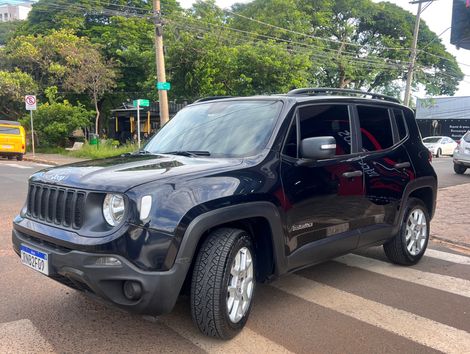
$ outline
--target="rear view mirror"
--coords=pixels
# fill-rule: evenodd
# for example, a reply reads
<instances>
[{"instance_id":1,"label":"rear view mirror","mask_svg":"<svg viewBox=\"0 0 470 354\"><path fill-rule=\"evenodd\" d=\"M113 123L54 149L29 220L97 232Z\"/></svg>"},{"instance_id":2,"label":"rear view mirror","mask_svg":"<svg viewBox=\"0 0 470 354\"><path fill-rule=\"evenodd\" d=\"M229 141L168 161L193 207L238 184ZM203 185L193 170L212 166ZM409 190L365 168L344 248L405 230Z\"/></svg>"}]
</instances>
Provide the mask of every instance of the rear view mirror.
<instances>
[{"instance_id":1,"label":"rear view mirror","mask_svg":"<svg viewBox=\"0 0 470 354\"><path fill-rule=\"evenodd\" d=\"M306 159L319 160L333 158L336 154L336 141L334 137L330 136L325 136L323 137L317 137L307 138L302 140L300 146L300 157Z\"/></svg>"}]
</instances>

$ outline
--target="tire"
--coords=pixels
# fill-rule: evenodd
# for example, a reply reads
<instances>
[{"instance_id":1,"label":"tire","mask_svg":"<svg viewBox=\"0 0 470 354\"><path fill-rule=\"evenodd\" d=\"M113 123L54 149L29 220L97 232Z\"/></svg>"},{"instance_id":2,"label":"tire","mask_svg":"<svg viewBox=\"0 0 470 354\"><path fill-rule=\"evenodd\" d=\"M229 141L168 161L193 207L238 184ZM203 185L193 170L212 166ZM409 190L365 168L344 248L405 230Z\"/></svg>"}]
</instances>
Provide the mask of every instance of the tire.
<instances>
[{"instance_id":1,"label":"tire","mask_svg":"<svg viewBox=\"0 0 470 354\"><path fill-rule=\"evenodd\" d=\"M18 161L22 161L23 159L23 154L19 154L19 156L18 154L16 158L17 160Z\"/></svg>"},{"instance_id":2,"label":"tire","mask_svg":"<svg viewBox=\"0 0 470 354\"><path fill-rule=\"evenodd\" d=\"M9 160L12 160L13 158L13 156L7 156L8 161Z\"/></svg>"},{"instance_id":3,"label":"tire","mask_svg":"<svg viewBox=\"0 0 470 354\"><path fill-rule=\"evenodd\" d=\"M389 260L394 263L406 266L414 265L421 259L425 252L429 240L430 228L430 219L428 211L425 205L420 199L410 198L407 203L399 232L395 237L383 245L385 253ZM420 224L418 231L422 235L417 235L413 233L416 228L411 228L414 221L410 220L415 216L421 216L425 219L418 223ZM411 238L407 242L407 230ZM419 236L416 242L415 237ZM412 243L413 239L415 239L414 243ZM416 244L416 248L412 247ZM411 251L409 248L411 245Z\"/></svg>"},{"instance_id":4,"label":"tire","mask_svg":"<svg viewBox=\"0 0 470 354\"><path fill-rule=\"evenodd\" d=\"M440 158L442 156L442 152L440 148L439 148L436 153L435 157L438 158Z\"/></svg>"},{"instance_id":5,"label":"tire","mask_svg":"<svg viewBox=\"0 0 470 354\"><path fill-rule=\"evenodd\" d=\"M224 339L230 339L240 332L247 322L251 309L255 286L255 262L252 242L250 236L243 230L228 228L222 228L212 232L204 242L197 256L192 276L190 301L193 321L202 333L209 336ZM245 261L247 271L240 275L236 269L231 267L236 265L235 258L244 252L248 256L247 250L251 256L251 263ZM235 305L241 303L234 300L236 296L242 301L244 297L248 300L241 308L240 313L234 311ZM232 297L229 293L229 285L232 281L237 286L231 286L234 291ZM232 300L232 310L229 314L229 300ZM238 273L237 279L232 275L232 271ZM236 289L245 287L245 291L239 292ZM240 276L243 281L237 281ZM237 258L240 265L241 258Z\"/></svg>"},{"instance_id":6,"label":"tire","mask_svg":"<svg viewBox=\"0 0 470 354\"><path fill-rule=\"evenodd\" d=\"M465 166L457 164L454 163L454 172L457 174L463 174L465 173L467 168Z\"/></svg>"}]
</instances>

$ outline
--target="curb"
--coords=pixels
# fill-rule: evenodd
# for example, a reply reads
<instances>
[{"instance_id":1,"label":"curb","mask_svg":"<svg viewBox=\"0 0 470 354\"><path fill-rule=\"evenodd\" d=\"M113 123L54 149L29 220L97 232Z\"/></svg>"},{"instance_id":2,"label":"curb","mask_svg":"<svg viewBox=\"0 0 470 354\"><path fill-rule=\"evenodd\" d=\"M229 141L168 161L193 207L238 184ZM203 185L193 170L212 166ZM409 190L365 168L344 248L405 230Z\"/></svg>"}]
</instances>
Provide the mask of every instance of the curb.
<instances>
[{"instance_id":1,"label":"curb","mask_svg":"<svg viewBox=\"0 0 470 354\"><path fill-rule=\"evenodd\" d=\"M464 242L456 241L451 240L436 236L431 235L431 240L435 240L441 243L450 245L456 247L461 248L467 251L468 253L470 250L470 244Z\"/></svg>"},{"instance_id":2,"label":"curb","mask_svg":"<svg viewBox=\"0 0 470 354\"><path fill-rule=\"evenodd\" d=\"M24 156L23 159L25 161L34 162L51 165L56 166L60 164L54 161L47 160L34 157L30 157Z\"/></svg>"}]
</instances>

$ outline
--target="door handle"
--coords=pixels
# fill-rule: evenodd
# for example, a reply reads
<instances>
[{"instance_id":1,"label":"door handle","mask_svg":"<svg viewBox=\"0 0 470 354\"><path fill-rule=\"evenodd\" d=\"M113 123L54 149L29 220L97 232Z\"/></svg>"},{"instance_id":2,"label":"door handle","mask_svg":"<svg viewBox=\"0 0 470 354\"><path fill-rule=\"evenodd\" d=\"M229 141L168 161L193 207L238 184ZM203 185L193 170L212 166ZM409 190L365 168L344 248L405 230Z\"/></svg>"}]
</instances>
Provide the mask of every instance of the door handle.
<instances>
[{"instance_id":1,"label":"door handle","mask_svg":"<svg viewBox=\"0 0 470 354\"><path fill-rule=\"evenodd\" d=\"M405 162L401 163L397 163L393 166L398 169L405 168L409 168L411 166L410 163L411 162Z\"/></svg>"},{"instance_id":2,"label":"door handle","mask_svg":"<svg viewBox=\"0 0 470 354\"><path fill-rule=\"evenodd\" d=\"M348 178L361 177L363 174L363 172L359 170L355 170L357 171L345 172L341 175L346 178Z\"/></svg>"}]
</instances>

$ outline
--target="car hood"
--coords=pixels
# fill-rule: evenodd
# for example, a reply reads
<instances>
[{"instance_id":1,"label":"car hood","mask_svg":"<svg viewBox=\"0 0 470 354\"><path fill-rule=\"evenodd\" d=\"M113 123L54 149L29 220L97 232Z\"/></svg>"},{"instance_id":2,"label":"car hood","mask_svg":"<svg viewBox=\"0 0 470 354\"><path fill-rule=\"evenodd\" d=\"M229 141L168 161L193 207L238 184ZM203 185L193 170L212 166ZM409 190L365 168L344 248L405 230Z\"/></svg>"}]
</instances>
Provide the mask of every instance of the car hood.
<instances>
[{"instance_id":1,"label":"car hood","mask_svg":"<svg viewBox=\"0 0 470 354\"><path fill-rule=\"evenodd\" d=\"M240 165L243 160L231 158L229 159L197 157L188 157L169 155L123 155L119 157L87 161L42 170L31 176L30 181L34 182L52 184L66 187L90 190L97 190L117 192L124 192L136 186L157 180L204 173L222 171Z\"/></svg>"}]
</instances>

